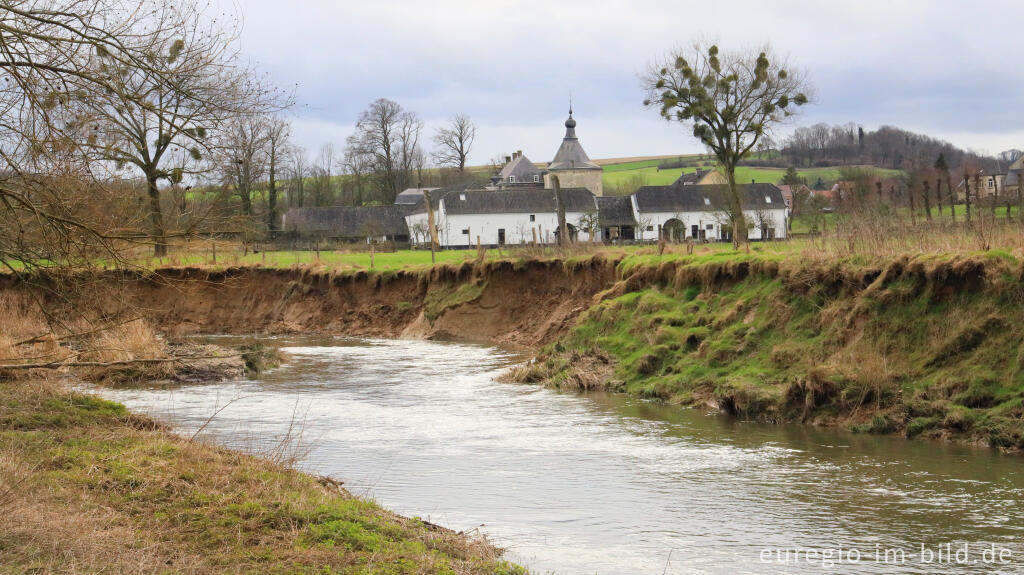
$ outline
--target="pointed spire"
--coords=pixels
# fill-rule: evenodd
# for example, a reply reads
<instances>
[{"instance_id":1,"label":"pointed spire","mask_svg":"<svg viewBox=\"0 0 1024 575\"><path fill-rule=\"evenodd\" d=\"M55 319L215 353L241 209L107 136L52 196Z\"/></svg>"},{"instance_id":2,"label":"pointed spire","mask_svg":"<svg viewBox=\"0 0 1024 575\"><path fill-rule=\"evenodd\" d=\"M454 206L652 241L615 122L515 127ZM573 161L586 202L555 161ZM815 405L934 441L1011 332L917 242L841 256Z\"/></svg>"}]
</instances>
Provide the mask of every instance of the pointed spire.
<instances>
[{"instance_id":1,"label":"pointed spire","mask_svg":"<svg viewBox=\"0 0 1024 575\"><path fill-rule=\"evenodd\" d=\"M573 117L573 113L571 92L570 91L569 104L569 116L565 123L566 131L565 139L575 139L576 137L574 129L576 125L576 122Z\"/></svg>"}]
</instances>

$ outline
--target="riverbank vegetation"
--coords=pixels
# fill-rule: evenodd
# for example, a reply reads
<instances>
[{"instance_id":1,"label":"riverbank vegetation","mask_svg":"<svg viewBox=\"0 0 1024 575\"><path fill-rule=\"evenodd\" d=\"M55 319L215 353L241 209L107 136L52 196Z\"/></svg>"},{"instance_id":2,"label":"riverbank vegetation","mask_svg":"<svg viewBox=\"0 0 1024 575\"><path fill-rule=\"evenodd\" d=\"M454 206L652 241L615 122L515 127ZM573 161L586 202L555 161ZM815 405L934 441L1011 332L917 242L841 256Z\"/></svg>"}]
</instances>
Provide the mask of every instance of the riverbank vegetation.
<instances>
[{"instance_id":1,"label":"riverbank vegetation","mask_svg":"<svg viewBox=\"0 0 1024 575\"><path fill-rule=\"evenodd\" d=\"M481 573L526 573L497 559L499 552L480 538L459 534L418 519L397 516L366 500L352 497L334 480L306 475L289 466L288 446L257 457L176 436L155 421L129 412L121 405L72 391L59 381L35 378L0 382L0 447L0 554L4 559L0 572L181 573L265 572L282 573Z\"/></svg>"},{"instance_id":2,"label":"riverbank vegetation","mask_svg":"<svg viewBox=\"0 0 1024 575\"><path fill-rule=\"evenodd\" d=\"M713 405L741 417L777 422L796 421L841 426L860 431L955 438L1005 448L1024 449L1024 357L1018 352L1024 323L1024 270L1017 252L999 251L847 258L790 257L776 253L662 257L637 255L618 263L620 281L595 297L595 302L564 336L542 348L535 361L511 373L513 380L539 382L570 389L606 388L683 405Z\"/></svg>"},{"instance_id":3,"label":"riverbank vegetation","mask_svg":"<svg viewBox=\"0 0 1024 575\"><path fill-rule=\"evenodd\" d=\"M128 411L122 406L73 389L73 383L85 380L105 385L131 385L173 379L208 381L262 369L281 359L271 350L251 345L236 351L213 346L169 342L143 318L120 321L84 314L75 315L80 323L51 328L30 295L23 290L5 290L0 293L0 367L0 420L0 540L1 572L77 572L136 573L140 572L411 573L525 573L519 568L498 560L500 552L478 536L457 533L418 519L398 516L346 492L336 481L300 473L293 466L304 452L296 437L285 437L266 448L247 453L220 448L203 437L181 438L159 422Z\"/></svg>"}]
</instances>

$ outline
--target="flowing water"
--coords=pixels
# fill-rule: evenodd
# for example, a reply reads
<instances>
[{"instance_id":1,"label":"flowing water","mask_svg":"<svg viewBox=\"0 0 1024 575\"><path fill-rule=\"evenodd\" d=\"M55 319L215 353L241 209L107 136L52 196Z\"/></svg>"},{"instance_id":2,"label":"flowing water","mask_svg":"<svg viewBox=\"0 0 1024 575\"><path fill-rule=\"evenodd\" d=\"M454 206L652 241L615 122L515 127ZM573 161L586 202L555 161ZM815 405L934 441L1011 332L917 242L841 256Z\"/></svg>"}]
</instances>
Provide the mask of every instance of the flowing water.
<instances>
[{"instance_id":1,"label":"flowing water","mask_svg":"<svg viewBox=\"0 0 1024 575\"><path fill-rule=\"evenodd\" d=\"M567 395L538 387L495 382L495 375L521 358L503 350L473 345L417 341L286 338L272 340L291 355L290 363L255 380L100 391L103 395L171 422L184 434L199 429L232 446L306 445L300 467L341 480L351 492L372 497L393 510L463 530L479 529L535 573L578 574L663 573L1020 573L1024 569L1024 459L986 450L883 437L854 435L802 426L766 426L609 394Z\"/></svg>"}]
</instances>

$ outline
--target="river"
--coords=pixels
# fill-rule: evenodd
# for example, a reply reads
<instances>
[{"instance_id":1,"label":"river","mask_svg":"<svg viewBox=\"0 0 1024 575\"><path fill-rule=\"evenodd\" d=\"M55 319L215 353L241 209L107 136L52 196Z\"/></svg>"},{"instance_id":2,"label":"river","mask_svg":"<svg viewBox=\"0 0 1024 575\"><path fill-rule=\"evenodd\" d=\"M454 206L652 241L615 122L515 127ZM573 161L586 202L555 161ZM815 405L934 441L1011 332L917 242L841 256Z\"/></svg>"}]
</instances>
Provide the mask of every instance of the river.
<instances>
[{"instance_id":1,"label":"river","mask_svg":"<svg viewBox=\"0 0 1024 575\"><path fill-rule=\"evenodd\" d=\"M495 382L495 375L522 358L502 349L457 343L295 337L266 339L292 356L290 362L251 381L97 390L104 396L169 422L186 435L200 428L227 446L268 449L288 437L285 451L301 455L300 468L342 480L353 494L369 496L394 511L462 530L479 529L510 553L506 556L540 574L715 573L1020 573L1024 568L1024 459L983 449L846 433L797 425L771 426L609 394L566 394L538 387Z\"/></svg>"}]
</instances>

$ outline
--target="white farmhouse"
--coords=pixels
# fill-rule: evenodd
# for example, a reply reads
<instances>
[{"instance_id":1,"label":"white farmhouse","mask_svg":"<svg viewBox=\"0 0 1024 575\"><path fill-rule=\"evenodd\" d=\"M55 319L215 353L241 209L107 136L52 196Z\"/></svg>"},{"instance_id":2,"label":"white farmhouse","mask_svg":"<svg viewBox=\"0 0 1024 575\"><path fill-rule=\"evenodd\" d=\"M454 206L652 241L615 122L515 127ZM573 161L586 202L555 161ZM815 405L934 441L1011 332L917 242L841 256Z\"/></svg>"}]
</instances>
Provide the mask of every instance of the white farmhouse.
<instances>
[{"instance_id":1,"label":"white farmhouse","mask_svg":"<svg viewBox=\"0 0 1024 575\"><path fill-rule=\"evenodd\" d=\"M644 239L657 239L659 231L667 241L681 241L687 239L728 241L732 239L732 229L725 206L728 193L728 185L678 185L641 187L632 197L633 210L636 215L639 231L644 233ZM738 186L742 202L743 213L749 228L748 237L753 240L785 239L787 232L787 206L779 188L771 184L745 184Z\"/></svg>"},{"instance_id":2,"label":"white farmhouse","mask_svg":"<svg viewBox=\"0 0 1024 575\"><path fill-rule=\"evenodd\" d=\"M480 243L487 246L536 243L551 244L558 242L557 204L554 190L542 188L523 188L499 190L457 190L449 191L436 200L435 215L439 242L443 248L473 247ZM596 217L597 207L594 194L583 188L562 189L568 231L573 239L590 240L588 234L578 235L578 223L588 217ZM415 242L428 243L426 204L421 204L405 218Z\"/></svg>"}]
</instances>

